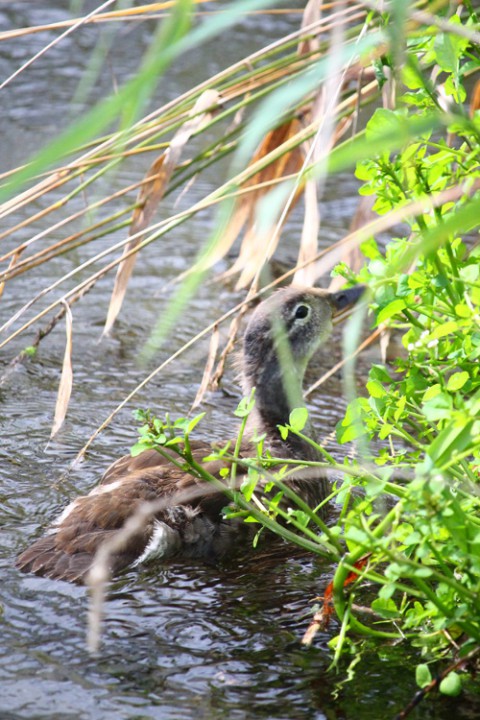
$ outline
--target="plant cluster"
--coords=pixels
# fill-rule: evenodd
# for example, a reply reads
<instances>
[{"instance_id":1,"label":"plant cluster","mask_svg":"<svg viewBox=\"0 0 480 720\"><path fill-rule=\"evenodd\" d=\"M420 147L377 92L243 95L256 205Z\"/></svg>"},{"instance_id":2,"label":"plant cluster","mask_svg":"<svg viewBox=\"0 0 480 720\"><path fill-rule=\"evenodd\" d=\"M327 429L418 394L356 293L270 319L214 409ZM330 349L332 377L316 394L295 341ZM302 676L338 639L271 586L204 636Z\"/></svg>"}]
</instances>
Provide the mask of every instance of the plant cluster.
<instances>
[{"instance_id":1,"label":"plant cluster","mask_svg":"<svg viewBox=\"0 0 480 720\"><path fill-rule=\"evenodd\" d=\"M357 164L357 176L363 183L360 194L375 194L375 211L382 216L410 205L415 211L407 215L405 236L394 238L383 248L371 237L360 247L367 262L357 275L341 264L335 271L349 280L365 283L370 289L374 324L398 337L401 348L393 362L372 366L364 394L352 399L337 431L339 443L356 443L359 458L339 465L324 451L327 466L341 473L331 492L340 510L334 525L325 526L318 513L306 508L290 492L287 510L282 500L288 492L289 461L269 458L259 438L256 458L240 459L228 447L220 451L225 460L224 478L203 477L213 483L223 481L235 511L300 545L336 563L331 599L341 628L331 643L336 664L344 651L360 651L359 638L409 639L424 654L425 662L417 667L417 682L422 688L432 683L429 661L456 657L455 669L444 676L439 690L455 696L462 689L457 667L480 649L480 502L478 490L480 463L480 269L476 230L478 225L480 174L480 115L473 100L470 115L463 106L468 94L464 83L479 66L479 47L456 30L475 27L477 19L471 7L465 19L456 14L445 31L433 27L409 37L403 70L396 69L397 109L377 109L367 126L364 139L370 146L390 135L409 138L396 153L385 146ZM306 420L303 408L293 412L290 424L280 432L301 434ZM248 471L240 490L228 481L240 461ZM159 438L147 422L141 447L158 446ZM186 446L173 434L166 438L166 444L175 443L185 464L191 466ZM411 123L435 117L435 131L428 124L414 137ZM386 65L396 66L387 56L377 64L381 81ZM249 403L238 411L244 418ZM268 483L258 484L259 477L268 477Z\"/></svg>"}]
</instances>

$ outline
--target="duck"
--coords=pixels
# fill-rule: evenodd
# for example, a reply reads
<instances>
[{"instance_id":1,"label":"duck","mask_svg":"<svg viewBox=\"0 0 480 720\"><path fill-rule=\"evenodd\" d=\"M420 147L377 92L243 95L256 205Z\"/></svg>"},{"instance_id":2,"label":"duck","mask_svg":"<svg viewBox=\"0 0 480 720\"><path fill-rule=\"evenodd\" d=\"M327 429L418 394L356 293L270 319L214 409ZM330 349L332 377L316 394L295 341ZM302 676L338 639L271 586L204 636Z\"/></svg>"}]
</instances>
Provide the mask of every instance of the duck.
<instances>
[{"instance_id":1,"label":"duck","mask_svg":"<svg viewBox=\"0 0 480 720\"><path fill-rule=\"evenodd\" d=\"M143 504L161 501L158 510L109 557L109 570L113 576L128 568L140 566L155 560L163 562L174 557L217 562L234 551L243 528L251 524L227 519L222 511L229 502L224 493L178 465L178 455L166 448L164 454L148 448L135 456L127 455L115 460L89 494L75 498L53 522L46 532L18 556L16 564L20 571L79 584L85 584L100 546L118 533ZM285 287L275 291L254 309L244 333L241 364L243 391L248 396L255 387L255 403L240 450L240 457L252 457L252 436L264 435L264 449L274 457L306 461L321 459L313 445L292 433L282 437L278 427L288 423L293 408L304 407L303 382L307 366L314 353L331 335L334 317L357 302L365 288L357 285L333 292L318 288ZM328 483L325 471L317 467L304 468L288 477L289 486L312 508L319 506L328 495ZM225 461L208 459L212 454L212 444L191 441L192 454L197 463L206 458L205 469L218 478ZM314 429L308 423L302 434L314 438ZM239 463L236 482L241 482L245 469Z\"/></svg>"}]
</instances>

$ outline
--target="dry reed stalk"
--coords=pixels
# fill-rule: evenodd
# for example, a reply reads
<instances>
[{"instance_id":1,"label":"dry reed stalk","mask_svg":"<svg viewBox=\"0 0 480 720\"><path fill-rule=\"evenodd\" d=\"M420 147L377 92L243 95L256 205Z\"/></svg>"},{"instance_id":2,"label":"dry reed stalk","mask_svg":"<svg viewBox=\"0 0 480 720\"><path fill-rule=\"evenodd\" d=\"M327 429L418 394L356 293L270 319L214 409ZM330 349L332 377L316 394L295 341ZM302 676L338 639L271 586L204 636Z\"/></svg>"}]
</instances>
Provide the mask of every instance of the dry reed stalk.
<instances>
[{"instance_id":1,"label":"dry reed stalk","mask_svg":"<svg viewBox=\"0 0 480 720\"><path fill-rule=\"evenodd\" d=\"M72 390L73 384L72 349L72 325L73 321L70 306L65 302L66 338L66 342L61 377L57 397L53 424L51 429L50 440L54 437L60 429L63 424L68 408Z\"/></svg>"},{"instance_id":2,"label":"dry reed stalk","mask_svg":"<svg viewBox=\"0 0 480 720\"><path fill-rule=\"evenodd\" d=\"M15 248L0 256L0 262L4 261L13 255L22 252L36 242L44 237L48 234L56 231L69 223L77 220L89 213L92 213L105 205L118 199L134 191L151 182L151 178L147 177L141 180L124 187L117 191L95 202L88 204L87 206L41 231L28 240L23 242ZM26 219L3 233L0 233L0 240L9 235L22 229L32 222L59 208L64 206L67 202L57 201L36 215ZM76 237L80 235L89 233L98 226L107 222L112 218L117 219L119 212L101 221L95 225L90 226L69 237ZM31 259L41 255L49 251L48 247L34 255L22 262L26 263ZM69 238L65 238L49 247L53 248L68 243ZM129 207L121 211L120 214L128 212L133 209ZM0 280L4 277L4 273L0 273Z\"/></svg>"},{"instance_id":3,"label":"dry reed stalk","mask_svg":"<svg viewBox=\"0 0 480 720\"><path fill-rule=\"evenodd\" d=\"M472 119L476 111L480 110L480 80L477 80L472 91L469 112L469 117Z\"/></svg>"},{"instance_id":4,"label":"dry reed stalk","mask_svg":"<svg viewBox=\"0 0 480 720\"><path fill-rule=\"evenodd\" d=\"M435 195L428 196L424 199L409 202L403 207L378 219L366 226L350 234L327 249L319 253L312 261L316 261L323 258L323 267L332 267L340 261L341 253L362 242L374 233L383 231L419 212L425 212L425 208L434 208L441 204L458 199L465 193L472 194L478 187L478 182L469 187L467 181L446 189ZM0 349L16 337L62 302L103 276L119 263L121 259L116 259L49 306L0 343ZM113 248L109 248L65 276L63 280L108 254L113 250L123 246L129 239L118 242ZM31 301L19 311L1 328L0 332L10 325L29 307L34 303ZM196 211L218 201L210 196L194 207ZM176 215L176 221L192 212L192 208ZM167 232L173 224L170 218L167 225L161 222L157 225L164 225L163 232ZM36 297L43 297L52 287L56 287L60 281L59 280ZM153 241L155 237L144 240L138 247L139 249ZM288 277L299 268L295 267L291 272L285 274L282 278Z\"/></svg>"},{"instance_id":5,"label":"dry reed stalk","mask_svg":"<svg viewBox=\"0 0 480 720\"><path fill-rule=\"evenodd\" d=\"M292 135L287 137L281 145L275 146L278 136L270 132L266 137L247 169L251 172L260 165L259 173L251 178L267 189L269 184L285 181L291 177L295 178L295 187L277 223L275 231L271 233L267 230L268 240L262 245L261 239L258 235L256 219L256 207L259 199L266 194L266 191L250 196L248 200L238 203L226 232L208 260L210 266L226 254L246 223L248 227L239 256L232 267L226 272L225 277L240 271L241 274L236 287L244 287L258 272L259 266L272 255L278 241L278 233L291 209L302 193L307 170L311 170L313 166L308 166L302 161L301 167L294 173L287 173L285 155L291 163L295 161L300 165L301 152L300 147L317 129L317 120L304 127L297 118L299 129ZM346 130L346 124L342 123L338 126L338 132L335 139ZM292 129L292 121L279 128L283 131ZM273 136L274 141L265 156L264 145L268 145ZM367 85L369 93L374 88L374 82ZM316 159L317 167L321 160ZM242 187L248 187L248 181ZM349 104L353 104L350 97ZM296 149L296 156L292 154ZM262 162L266 158L269 162ZM262 174L268 175L265 179ZM277 158L282 161L277 163Z\"/></svg>"},{"instance_id":6,"label":"dry reed stalk","mask_svg":"<svg viewBox=\"0 0 480 720\"><path fill-rule=\"evenodd\" d=\"M106 0L102 5L94 9L90 13L74 22L66 31L45 46L8 77L0 84L0 91L6 87L9 83L34 63L38 59L41 57L62 40L80 27L106 7L113 4L117 0Z\"/></svg>"},{"instance_id":7,"label":"dry reed stalk","mask_svg":"<svg viewBox=\"0 0 480 720\"><path fill-rule=\"evenodd\" d=\"M223 376L226 362L229 355L233 350L237 339L241 321L249 306L250 296L247 296L245 303L236 315L231 320L227 336L227 340L225 344L214 372L211 373L209 384L209 390L213 392L217 389Z\"/></svg>"},{"instance_id":8,"label":"dry reed stalk","mask_svg":"<svg viewBox=\"0 0 480 720\"><path fill-rule=\"evenodd\" d=\"M135 206L129 206L119 211L115 214L93 224L88 227L62 239L29 256L17 264L14 269L9 268L5 271L0 273L0 282L10 279L52 259L57 256L71 250L87 244L97 238L94 236L84 238L84 241L79 239L86 235L90 235L95 231L116 220L123 215L130 214L133 210ZM82 216L89 210L82 210L38 234L37 239L60 228L73 220ZM23 244L5 255L0 261L12 256L22 253L25 248ZM100 201L87 208L89 209L100 206L104 202ZM123 190L118 193L119 196L124 194ZM137 182L134 187L139 187ZM108 202L112 198L108 198Z\"/></svg>"},{"instance_id":9,"label":"dry reed stalk","mask_svg":"<svg viewBox=\"0 0 480 720\"><path fill-rule=\"evenodd\" d=\"M463 25L450 23L449 20L423 10L413 9L409 8L407 12L412 23L416 26L420 26L424 25L428 27L434 26L445 32L454 34L467 39L475 45L480 45L480 32ZM371 4L366 0L359 0L364 4L368 6Z\"/></svg>"},{"instance_id":10,"label":"dry reed stalk","mask_svg":"<svg viewBox=\"0 0 480 720\"><path fill-rule=\"evenodd\" d=\"M53 189L56 189L70 179L69 174L74 167L78 169L82 168L81 162L75 160L66 170L62 170L61 174L65 176L60 178L58 170L50 179L46 184L44 181L30 192L29 196L18 202L18 197L13 204L9 209L8 204L4 204L4 212L16 210L28 201L33 197L37 199L41 194ZM48 208L43 210L36 214L31 218L25 220L15 226L15 229L19 229L38 219L66 204L66 200L56 202ZM89 162L98 162L99 159L83 157L84 164ZM33 242L48 231L48 229L29 241L28 244ZM12 229L3 233L3 237L14 230ZM28 260L21 267L28 268ZM64 224L65 221L61 221L54 226L56 227L60 224ZM9 254L15 254L18 249L14 249ZM44 254L48 257L48 252ZM36 266L36 261L32 266ZM34 193L37 188L38 192ZM85 212L89 211L86 208ZM87 233L90 229L85 231Z\"/></svg>"},{"instance_id":11,"label":"dry reed stalk","mask_svg":"<svg viewBox=\"0 0 480 720\"><path fill-rule=\"evenodd\" d=\"M122 248L131 240L131 236L102 251L68 273L40 292L0 327L0 333L7 329L36 302L64 282L93 264L115 251ZM35 316L1 343L0 348L3 347L51 311L61 304L63 300L67 300L92 282L94 282L116 267L123 259L117 258L99 271L88 278ZM212 206L222 199L228 199L228 195L221 198L209 196L194 206L172 217L158 223L150 228L151 230L163 228L162 235L177 223L189 217L194 213ZM158 238L154 235L144 240L135 248L130 251L132 255Z\"/></svg>"},{"instance_id":12,"label":"dry reed stalk","mask_svg":"<svg viewBox=\"0 0 480 720\"><path fill-rule=\"evenodd\" d=\"M318 252L318 233L320 225L320 214L318 205L317 178L306 181L304 188L304 219L297 264L305 266L293 275L292 283L312 285L314 279L311 275L312 263L303 264ZM302 19L302 28L321 20L321 11L315 0L309 0L305 9ZM325 111L325 97L326 89L324 85L319 91L311 106L311 112L314 118L319 121L319 130L321 126L319 118L320 114ZM298 45L298 55L304 55L319 51L321 47L317 36L300 41ZM315 156L319 154L314 151L317 146L318 132L314 140L305 145L305 162L302 168L303 171L310 152Z\"/></svg>"},{"instance_id":13,"label":"dry reed stalk","mask_svg":"<svg viewBox=\"0 0 480 720\"><path fill-rule=\"evenodd\" d=\"M265 156L260 157L258 161L253 163L236 177L185 211L155 225L150 227L150 231L162 227L162 235L179 222L208 207L227 198L226 189L234 185L244 185L255 172L259 172L271 162L282 156L283 151L289 151L303 142L314 130L311 124L291 139L287 139L280 147L275 148ZM45 289L16 313L0 330L4 330L15 321L40 298L71 277L109 254L122 247L137 236L133 235L103 251L70 272ZM151 236L130 251L129 255L110 263L103 269L86 280L85 284L102 276L117 265L122 260L141 249L157 238L157 236ZM64 299L68 299L68 293L36 316L0 344L0 348L22 332L56 306ZM215 254L202 260L203 268L210 267L215 260ZM239 196L243 193L255 192L259 189L256 185L252 189L248 187L235 193ZM186 273L179 276L178 280L182 279L185 275L195 271L198 267L194 266ZM374 84L372 83L361 91L370 92ZM77 292L81 287L81 285L73 289L71 293ZM279 178L273 178L270 182L276 182ZM346 104L341 102L340 106Z\"/></svg>"},{"instance_id":14,"label":"dry reed stalk","mask_svg":"<svg viewBox=\"0 0 480 720\"><path fill-rule=\"evenodd\" d=\"M125 21L129 19L132 15L143 20L152 18L150 17L145 18L146 13L156 12L169 9L174 5L176 0L171 0L161 3L152 3L135 8L99 13L100 10L117 1L115 0L109 0L86 16L47 24L9 30L0 32L0 42L21 37L27 35L64 29L66 30L55 42L69 34L83 25ZM207 0L193 0L198 4L209 1ZM47 49L51 47L53 43L50 43ZM162 15L163 18L167 13Z\"/></svg>"},{"instance_id":15,"label":"dry reed stalk","mask_svg":"<svg viewBox=\"0 0 480 720\"><path fill-rule=\"evenodd\" d=\"M70 295L68 302L62 302L63 298L58 304L61 306L59 311L50 319L46 325L38 330L35 337L28 350L23 350L9 362L6 372L0 378L0 386L4 385L14 367L25 360L31 354L30 350L38 348L42 340L47 337L65 315L67 307L70 308L96 285L96 278L89 283L83 283L81 288L77 293Z\"/></svg>"},{"instance_id":16,"label":"dry reed stalk","mask_svg":"<svg viewBox=\"0 0 480 720\"><path fill-rule=\"evenodd\" d=\"M252 268L258 268L259 259L262 255L261 244L257 235L255 213L256 205L270 185L292 176L297 178L300 171L306 169L300 142L293 145L284 154L275 152L288 146L290 137L298 138L301 125L299 118L294 118L268 134L257 151L250 165L250 169L263 159L266 155L274 158L271 165L267 165L249 180L245 185L247 188L250 182L259 185L266 189L261 192L250 195L247 200L239 203L234 213L221 244L217 248L219 255L218 260L226 253L238 236L246 222L248 226L239 257L234 265L226 274L227 276L236 272L245 270L237 285L242 288L252 277ZM293 207L302 191L303 187L301 183L297 183L297 188L288 205L288 212ZM268 251L264 255L265 259L271 256L277 244L270 241ZM297 165L297 171L290 172L289 164ZM282 224L288 213L283 213ZM277 225L277 235L281 225ZM314 121L309 128L315 125Z\"/></svg>"},{"instance_id":17,"label":"dry reed stalk","mask_svg":"<svg viewBox=\"0 0 480 720\"><path fill-rule=\"evenodd\" d=\"M233 244L246 223L247 227L238 258L226 274L227 277L240 271L241 275L237 284L237 288L244 287L251 280L258 266L259 258L263 253L263 247L259 237L259 231L257 216L257 210L258 204L268 191L262 189L243 198L234 210L230 224L226 229L216 249L217 259L223 257ZM267 187L266 183L274 179L278 180L288 175L295 175L302 169L304 160L302 148L298 146L285 153L278 153L274 161L265 165L245 183L244 187L259 185L263 188ZM248 166L252 168L280 148L284 147L291 138L296 137L302 126L301 120L295 117L267 133ZM302 188L299 188L291 204L292 209L300 196ZM275 251L275 245L269 244L270 256ZM268 237L270 229L265 227L264 232Z\"/></svg>"},{"instance_id":18,"label":"dry reed stalk","mask_svg":"<svg viewBox=\"0 0 480 720\"><path fill-rule=\"evenodd\" d=\"M25 198L20 195L11 202L11 208L8 203L3 204L3 213L16 210L31 199L38 199L39 196L50 189L58 188L58 183L59 179L55 174L49 179L43 180L39 185L29 190ZM125 134L117 133L100 145L73 162L60 171L55 171L56 173L69 174L73 168L83 168L92 162L98 162L91 154L97 154L108 147L117 142L122 138L125 143ZM158 112L165 112L176 104L180 104L189 97L194 97L194 90L189 93L185 93L177 102L173 101L138 123L134 128L139 128L147 122L152 120ZM246 61L250 62L261 57L263 53L271 52L273 48L281 47L282 41L277 41L261 51L252 54ZM240 69L246 63L238 63L226 71L217 75L213 80L219 81L222 77L226 77L236 69ZM285 43L290 38L307 30L311 32L320 30L319 28L309 27L303 30L293 33L285 39ZM196 90L200 91L203 86L199 86Z\"/></svg>"},{"instance_id":19,"label":"dry reed stalk","mask_svg":"<svg viewBox=\"0 0 480 720\"><path fill-rule=\"evenodd\" d=\"M165 17L166 13L158 14L161 10L169 9L175 0L169 2L157 3L150 3L132 8L104 13L88 19L83 24L96 24L125 21L151 20ZM0 31L0 42L18 38L26 35L35 34L71 27L78 22L79 18L41 25L32 26L10 30ZM277 9L252 10L245 15L277 15L301 13L301 9L291 8ZM320 4L322 9L331 9L343 2L343 0ZM219 14L224 11L196 11L195 16ZM208 2L212 0L194 0L198 4Z\"/></svg>"},{"instance_id":20,"label":"dry reed stalk","mask_svg":"<svg viewBox=\"0 0 480 720\"><path fill-rule=\"evenodd\" d=\"M34 186L23 192L18 194L13 198L5 202L0 205L0 219L2 219L12 212L16 212L30 202L36 202L48 191L56 188L70 180L68 168L60 171L55 171L39 182Z\"/></svg>"},{"instance_id":21,"label":"dry reed stalk","mask_svg":"<svg viewBox=\"0 0 480 720\"><path fill-rule=\"evenodd\" d=\"M11 255L10 261L7 272L13 272L18 260L21 255L21 250ZM5 287L6 283L6 279L0 279L0 298L2 297Z\"/></svg>"},{"instance_id":22,"label":"dry reed stalk","mask_svg":"<svg viewBox=\"0 0 480 720\"><path fill-rule=\"evenodd\" d=\"M321 170L315 173L315 186L311 187L305 201L305 216L298 259L301 264L315 256L318 248L318 234L320 223L317 209L318 205L317 188L319 184L321 193L326 179L328 154L319 152L319 148L326 148L331 150L346 131L353 120L345 117L335 123L338 113L339 102L341 91L351 76L351 71L357 66L352 57L346 66L341 66L337 60L345 41L346 20L336 25L332 30L330 50L328 54L330 65L323 91L313 106L313 114L318 117L318 130L311 142L309 153L312 157L314 164ZM294 275L293 283L312 285L319 276L319 268L312 263L308 263L304 268ZM368 28L368 22L365 22L355 41L357 45L365 34Z\"/></svg>"},{"instance_id":23,"label":"dry reed stalk","mask_svg":"<svg viewBox=\"0 0 480 720\"><path fill-rule=\"evenodd\" d=\"M211 338L208 354L203 375L196 395L190 409L190 413L199 406L203 400L205 394L209 388L211 383L211 378L214 366L219 343L219 335L218 324L213 326Z\"/></svg>"},{"instance_id":24,"label":"dry reed stalk","mask_svg":"<svg viewBox=\"0 0 480 720\"><path fill-rule=\"evenodd\" d=\"M121 247L135 237L134 235L122 241L102 252L93 258L80 265L80 266L58 280L52 285L45 289L16 313L0 330L4 330L8 326L12 324L27 309L39 299L70 277L79 272L108 254ZM150 228L150 230L163 226L163 234L171 227L175 226L178 222L211 205L228 196L222 192L232 183L230 182L205 198L205 199L197 203L191 208ZM243 179L248 180L250 175L268 164L263 157L238 176L236 177L237 183L242 183ZM132 253L143 247L153 241L156 237L151 237L141 243L137 248L130 251ZM23 332L24 329L41 317L53 307L51 305L45 312L34 318L30 323L22 327L19 332ZM273 154L273 159L281 153L278 148L268 155L268 161ZM113 268L120 260L108 265L108 269ZM257 191L256 187L251 188L247 188L246 192L251 191ZM19 333L15 333L14 335L7 339L7 342ZM97 277L102 276L105 271L101 271ZM72 292L74 292L80 288L76 287ZM241 190L236 194L241 195Z\"/></svg>"},{"instance_id":25,"label":"dry reed stalk","mask_svg":"<svg viewBox=\"0 0 480 720\"><path fill-rule=\"evenodd\" d=\"M300 194L304 189L306 170L312 158L315 165L322 168L323 176L327 157L335 138L333 130L334 124L335 110L344 80L353 60L344 68L340 81L336 58L343 43L343 23L334 25L331 51L328 55L331 62L332 72L327 73L327 80L314 103L306 107L304 112L311 120L310 124L317 127L313 140L301 149L304 157L292 190L274 227L264 231L265 243L259 234L255 224L251 224L243 241L240 256L230 272L240 270L241 274L236 287L243 287L251 281L256 285L265 262L269 259L277 246L281 230L289 213L297 201ZM305 207L305 217L299 256L299 263L305 268L294 275L294 282L300 284L313 284L312 264L303 262L314 257L318 247L317 243L318 229L317 179L309 184ZM299 46L303 52L315 51L317 46L315 41ZM307 15L304 19L304 25L308 24L313 10L310 4L306 8ZM363 36L366 26L364 26L356 42ZM243 246L247 246L242 257ZM328 96L328 104L323 100ZM322 152L317 151L321 144Z\"/></svg>"},{"instance_id":26,"label":"dry reed stalk","mask_svg":"<svg viewBox=\"0 0 480 720\"><path fill-rule=\"evenodd\" d=\"M350 226L350 234L370 223L377 217L372 208L376 199L375 196L362 196L359 201L356 211ZM363 264L363 257L357 244L348 250L343 252L340 257L340 262L344 263L353 271L358 273ZM333 292L337 290L344 285L345 279L340 276L334 276L329 285L329 290Z\"/></svg>"},{"instance_id":27,"label":"dry reed stalk","mask_svg":"<svg viewBox=\"0 0 480 720\"><path fill-rule=\"evenodd\" d=\"M253 53L200 84L151 113L126 130L115 133L101 144L81 157L77 162L81 163L87 161L95 151L123 143L130 132L153 120L160 115L167 112L176 106L180 106L186 102L195 100L203 91L216 85L236 72L245 68L246 64L252 65L258 60L266 56L288 44L293 40L300 37L306 33L321 32L321 24L325 21L321 20L317 23L313 23L305 28L301 28ZM354 4L352 8L361 8L363 4L359 1ZM323 7L333 7L337 3L329 3ZM342 14L346 12L342 6ZM343 2L338 3L343 6ZM336 17L333 13L331 17Z\"/></svg>"},{"instance_id":28,"label":"dry reed stalk","mask_svg":"<svg viewBox=\"0 0 480 720\"><path fill-rule=\"evenodd\" d=\"M86 284L82 284L78 286L71 291L66 295L71 297L75 296L75 293L81 293L83 288ZM88 279L86 283L90 288L93 281L94 282L96 278L103 275L105 271L105 267L103 270ZM34 319L34 320L38 318L44 316L41 314ZM46 310L52 309L52 305ZM20 329L20 333L25 327ZM51 289L50 287L47 291ZM63 301L61 299L59 302ZM16 336L17 333L13 335ZM64 297L63 299L65 299L65 295ZM57 175L58 178L58 172Z\"/></svg>"},{"instance_id":29,"label":"dry reed stalk","mask_svg":"<svg viewBox=\"0 0 480 720\"><path fill-rule=\"evenodd\" d=\"M142 186L137 199L137 206L133 214L130 235L136 236L125 246L122 260L118 267L103 334L107 335L111 330L121 308L131 274L137 257L137 253L130 253L139 245L143 238L143 233L148 226L164 195L174 170L189 139L212 117L212 113L218 106L220 99L218 93L212 90L207 90L199 98L191 111L189 120L178 130L164 153L154 161L146 175L146 183Z\"/></svg>"}]
</instances>

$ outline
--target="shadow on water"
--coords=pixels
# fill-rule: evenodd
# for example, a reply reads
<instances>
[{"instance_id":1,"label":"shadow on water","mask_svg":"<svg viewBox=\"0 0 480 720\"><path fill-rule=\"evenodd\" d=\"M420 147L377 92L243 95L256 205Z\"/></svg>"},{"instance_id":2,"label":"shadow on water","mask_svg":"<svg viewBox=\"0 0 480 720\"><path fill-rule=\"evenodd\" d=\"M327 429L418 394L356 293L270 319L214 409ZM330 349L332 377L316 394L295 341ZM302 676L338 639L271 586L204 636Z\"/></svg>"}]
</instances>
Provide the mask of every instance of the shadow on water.
<instances>
[{"instance_id":1,"label":"shadow on water","mask_svg":"<svg viewBox=\"0 0 480 720\"><path fill-rule=\"evenodd\" d=\"M135 439L129 408L118 416L113 432L106 432L81 470L66 473L70 461L96 426L143 376L136 357L164 303L158 291L174 270L184 269L196 250L195 237L207 238L212 218L202 216L163 239L159 254L152 253L138 264L115 337L97 345L111 289L110 279L74 310L74 391L68 418L59 438L47 447L63 351L63 331L55 331L42 346L38 358L13 370L0 394L2 437L0 473L1 574L0 717L5 720L76 720L244 718L369 720L393 717L414 693L413 666L419 659L406 656L404 648L386 647L380 658L374 650L366 655L353 680L334 693L337 677L326 672L332 655L326 644L338 629L334 626L318 636L312 649L301 648L300 640L309 622L311 601L326 588L330 568L283 545L218 568L180 564L127 573L113 584L106 604L103 643L99 656L88 656L85 643L88 600L85 589L20 574L13 567L14 556L45 527L70 498L89 490L112 459L125 452ZM15 167L62 126L62 117L97 38L97 29L88 28L69 37L8 87L1 120L2 171ZM228 42L204 49L201 62L180 61L161 85L162 103L230 63L298 25L298 16L275 18L250 18L229 33ZM205 344L184 357L138 398L137 405L184 415L195 395L206 352ZM172 333L169 351L218 315L220 307L235 305L235 297L227 288L206 284ZM131 25L122 43L115 44L107 67L94 88L96 98L112 88L112 76L124 77L136 63L151 37L151 24ZM356 204L354 181L346 178L327 186L323 202L323 236L326 243L345 234ZM50 22L68 17L64 2L19 2L0 9L0 29ZM226 435L240 391L230 370L231 398L218 393L199 432L213 440ZM344 408L340 378L333 377L325 394L311 401L321 436L328 438ZM443 698L422 707L412 718L480 717L480 704L473 696L469 704ZM48 34L0 48L0 70L4 78L52 37ZM14 284L14 296L7 291L2 301L5 317L49 279L40 275ZM64 257L50 271L66 271L75 260ZM301 219L293 214L290 227L293 238L300 234ZM206 189L199 184L190 191L203 196ZM331 363L330 349L320 362ZM22 338L12 354L29 342ZM330 439L329 450L342 453Z\"/></svg>"}]
</instances>

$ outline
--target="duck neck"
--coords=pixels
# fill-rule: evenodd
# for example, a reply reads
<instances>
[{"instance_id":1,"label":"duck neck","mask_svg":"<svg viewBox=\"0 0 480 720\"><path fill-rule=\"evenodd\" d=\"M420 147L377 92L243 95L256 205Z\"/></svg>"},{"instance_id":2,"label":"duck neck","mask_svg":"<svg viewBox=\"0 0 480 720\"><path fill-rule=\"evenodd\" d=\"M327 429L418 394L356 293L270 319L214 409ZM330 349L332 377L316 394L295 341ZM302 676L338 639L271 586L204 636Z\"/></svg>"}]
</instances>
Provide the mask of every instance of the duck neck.
<instances>
[{"instance_id":1,"label":"duck neck","mask_svg":"<svg viewBox=\"0 0 480 720\"><path fill-rule=\"evenodd\" d=\"M256 368L245 376L244 385L245 394L249 394L252 388L255 387L255 407L249 422L249 429L256 430L258 434L265 433L267 438L267 443L274 454L305 459L318 459L317 453L310 444L290 432L286 440L282 440L277 426L288 424L291 411L295 408L305 407L302 388L304 371L299 374L293 369L286 373L281 369L276 356L273 352L270 357L264 358L261 366ZM311 438L313 434L312 426L308 422L302 433Z\"/></svg>"}]
</instances>

